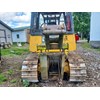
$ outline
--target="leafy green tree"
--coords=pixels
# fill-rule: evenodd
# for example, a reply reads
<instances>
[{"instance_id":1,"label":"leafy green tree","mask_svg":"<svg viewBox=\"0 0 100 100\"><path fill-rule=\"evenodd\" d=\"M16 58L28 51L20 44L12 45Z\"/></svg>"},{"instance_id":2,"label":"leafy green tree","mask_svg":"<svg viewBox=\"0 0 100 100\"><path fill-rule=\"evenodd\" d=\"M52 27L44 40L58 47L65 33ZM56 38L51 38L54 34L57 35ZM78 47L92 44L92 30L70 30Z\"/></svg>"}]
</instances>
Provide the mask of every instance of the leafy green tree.
<instances>
[{"instance_id":1,"label":"leafy green tree","mask_svg":"<svg viewBox=\"0 0 100 100\"><path fill-rule=\"evenodd\" d=\"M74 19L74 28L75 32L79 32L83 34L83 38L87 38L88 35L90 31L90 19L91 13L89 12L75 12L73 13Z\"/></svg>"}]
</instances>

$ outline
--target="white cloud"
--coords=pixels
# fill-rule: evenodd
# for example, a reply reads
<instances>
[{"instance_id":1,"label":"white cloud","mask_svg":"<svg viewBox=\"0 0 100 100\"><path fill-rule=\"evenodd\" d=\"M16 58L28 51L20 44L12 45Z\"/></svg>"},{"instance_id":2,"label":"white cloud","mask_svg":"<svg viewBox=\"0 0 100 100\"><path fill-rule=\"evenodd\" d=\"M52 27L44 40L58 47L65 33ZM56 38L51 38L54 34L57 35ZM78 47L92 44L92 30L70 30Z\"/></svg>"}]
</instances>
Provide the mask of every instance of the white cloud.
<instances>
[{"instance_id":1,"label":"white cloud","mask_svg":"<svg viewBox=\"0 0 100 100\"><path fill-rule=\"evenodd\" d=\"M29 26L30 24L31 13L29 12L22 12L24 13L20 12L0 12L0 20L4 21L5 23L12 27L16 27Z\"/></svg>"},{"instance_id":2,"label":"white cloud","mask_svg":"<svg viewBox=\"0 0 100 100\"><path fill-rule=\"evenodd\" d=\"M13 20L14 21L25 22L29 22L30 18L30 13L25 13L24 15L20 16L15 16Z\"/></svg>"},{"instance_id":3,"label":"white cloud","mask_svg":"<svg viewBox=\"0 0 100 100\"><path fill-rule=\"evenodd\" d=\"M16 12L10 12L12 13L6 12L0 12L0 20L2 20L7 21L7 22L12 20L15 16L16 14Z\"/></svg>"},{"instance_id":4,"label":"white cloud","mask_svg":"<svg viewBox=\"0 0 100 100\"><path fill-rule=\"evenodd\" d=\"M17 23L16 27L28 26L30 26L30 23Z\"/></svg>"}]
</instances>

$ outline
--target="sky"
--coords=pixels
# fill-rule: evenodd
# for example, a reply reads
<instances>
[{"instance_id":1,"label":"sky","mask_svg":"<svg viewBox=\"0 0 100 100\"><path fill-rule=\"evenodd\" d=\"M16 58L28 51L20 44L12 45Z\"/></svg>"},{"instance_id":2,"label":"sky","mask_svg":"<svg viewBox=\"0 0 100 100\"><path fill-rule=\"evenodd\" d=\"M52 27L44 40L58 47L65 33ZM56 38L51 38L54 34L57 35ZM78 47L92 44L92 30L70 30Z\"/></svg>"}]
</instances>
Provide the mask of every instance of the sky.
<instances>
[{"instance_id":1,"label":"sky","mask_svg":"<svg viewBox=\"0 0 100 100\"><path fill-rule=\"evenodd\" d=\"M0 20L2 21L12 28L15 28L25 26L30 26L31 12L0 12Z\"/></svg>"}]
</instances>

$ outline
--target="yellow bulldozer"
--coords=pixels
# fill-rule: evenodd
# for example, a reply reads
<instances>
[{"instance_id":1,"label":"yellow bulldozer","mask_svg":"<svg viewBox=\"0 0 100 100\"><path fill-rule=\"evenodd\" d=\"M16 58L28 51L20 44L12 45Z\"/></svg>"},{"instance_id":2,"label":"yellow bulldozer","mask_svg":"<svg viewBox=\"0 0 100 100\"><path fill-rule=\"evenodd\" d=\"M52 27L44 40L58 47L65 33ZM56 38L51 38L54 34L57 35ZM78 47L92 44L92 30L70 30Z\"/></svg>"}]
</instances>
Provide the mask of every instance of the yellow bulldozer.
<instances>
[{"instance_id":1,"label":"yellow bulldozer","mask_svg":"<svg viewBox=\"0 0 100 100\"><path fill-rule=\"evenodd\" d=\"M39 82L43 81L61 79L59 80L64 80L72 82L84 82L86 77L86 67L83 59L79 56L77 51L76 50L76 42L75 37L73 20L72 13L70 12L32 12L31 14L31 18L30 37L30 41L29 46L30 54L27 56L23 62L22 67L22 75L21 73L22 80L26 80L29 82Z\"/></svg>"}]
</instances>

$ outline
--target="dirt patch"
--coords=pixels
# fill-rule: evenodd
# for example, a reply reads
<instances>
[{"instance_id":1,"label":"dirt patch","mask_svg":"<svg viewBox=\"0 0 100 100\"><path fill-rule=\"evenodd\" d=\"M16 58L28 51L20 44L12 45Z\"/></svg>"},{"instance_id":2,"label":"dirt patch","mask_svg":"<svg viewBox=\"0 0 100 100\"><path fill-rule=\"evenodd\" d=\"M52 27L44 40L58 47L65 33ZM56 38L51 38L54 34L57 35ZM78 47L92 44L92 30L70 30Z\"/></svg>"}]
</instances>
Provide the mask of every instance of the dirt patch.
<instances>
[{"instance_id":1,"label":"dirt patch","mask_svg":"<svg viewBox=\"0 0 100 100\"><path fill-rule=\"evenodd\" d=\"M77 49L78 54L84 59L87 69L87 73L86 82L80 83L72 83L64 81L59 80L55 81L50 81L38 83L33 84L35 83L33 83L29 86L32 87L99 87L100 85L100 53L97 53L97 52L93 50L89 50L82 48L81 43L80 43L76 46L78 46ZM1 67L0 68L0 73L4 74L7 78L7 81L3 82L4 83L0 84L1 87L22 87L23 85L21 81L21 66L24 59L26 55L26 54L21 55L23 56L7 57L3 57L3 62Z\"/></svg>"},{"instance_id":2,"label":"dirt patch","mask_svg":"<svg viewBox=\"0 0 100 100\"><path fill-rule=\"evenodd\" d=\"M22 86L21 80L20 76L21 78L21 66L23 59L23 57L19 56L21 57L4 57L2 58L3 60L2 64L0 68L0 72L4 75L5 75L5 76L7 79L7 81L2 83L0 86L6 86L4 87L13 86ZM16 80L16 82L12 82L12 80Z\"/></svg>"}]
</instances>

